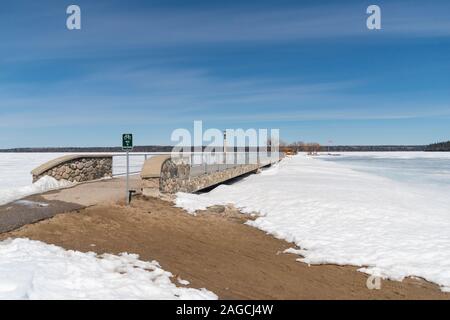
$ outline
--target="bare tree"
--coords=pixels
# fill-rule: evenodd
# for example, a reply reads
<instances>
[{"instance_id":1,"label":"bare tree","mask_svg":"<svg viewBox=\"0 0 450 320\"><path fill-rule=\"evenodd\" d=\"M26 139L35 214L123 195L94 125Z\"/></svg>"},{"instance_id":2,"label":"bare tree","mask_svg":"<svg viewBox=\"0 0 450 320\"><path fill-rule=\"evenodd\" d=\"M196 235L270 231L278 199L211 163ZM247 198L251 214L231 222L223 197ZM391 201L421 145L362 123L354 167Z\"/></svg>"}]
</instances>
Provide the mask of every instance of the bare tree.
<instances>
[{"instance_id":1,"label":"bare tree","mask_svg":"<svg viewBox=\"0 0 450 320\"><path fill-rule=\"evenodd\" d=\"M289 147L293 148L296 151L294 152L299 152L304 150L305 143L302 141L296 141L298 142L294 142L289 145Z\"/></svg>"},{"instance_id":2,"label":"bare tree","mask_svg":"<svg viewBox=\"0 0 450 320\"><path fill-rule=\"evenodd\" d=\"M317 155L321 148L320 144L318 143L312 143L312 151L314 155Z\"/></svg>"},{"instance_id":3,"label":"bare tree","mask_svg":"<svg viewBox=\"0 0 450 320\"><path fill-rule=\"evenodd\" d=\"M309 154L310 155L318 155L316 154L320 151L321 147L319 143L306 143L308 144L304 144L303 150Z\"/></svg>"}]
</instances>

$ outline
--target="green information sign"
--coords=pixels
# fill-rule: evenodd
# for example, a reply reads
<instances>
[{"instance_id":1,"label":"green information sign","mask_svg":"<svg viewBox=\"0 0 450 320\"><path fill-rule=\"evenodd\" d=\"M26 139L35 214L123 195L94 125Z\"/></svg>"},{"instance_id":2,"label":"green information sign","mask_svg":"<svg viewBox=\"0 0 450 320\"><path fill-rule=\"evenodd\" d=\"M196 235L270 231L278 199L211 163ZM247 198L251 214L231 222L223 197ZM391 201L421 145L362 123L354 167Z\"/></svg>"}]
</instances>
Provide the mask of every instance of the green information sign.
<instances>
[{"instance_id":1,"label":"green information sign","mask_svg":"<svg viewBox=\"0 0 450 320\"><path fill-rule=\"evenodd\" d=\"M133 135L131 134L123 134L122 137L122 149L125 150L132 150L133 148Z\"/></svg>"}]
</instances>

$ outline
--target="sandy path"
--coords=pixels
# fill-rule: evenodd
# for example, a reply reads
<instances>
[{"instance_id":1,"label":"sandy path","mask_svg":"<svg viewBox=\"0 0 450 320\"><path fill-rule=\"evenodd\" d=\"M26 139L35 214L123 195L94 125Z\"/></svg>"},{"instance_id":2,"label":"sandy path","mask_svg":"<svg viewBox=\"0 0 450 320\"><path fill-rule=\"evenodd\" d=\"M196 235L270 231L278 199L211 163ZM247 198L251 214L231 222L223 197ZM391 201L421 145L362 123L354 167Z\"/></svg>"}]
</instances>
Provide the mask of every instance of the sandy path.
<instances>
[{"instance_id":1,"label":"sandy path","mask_svg":"<svg viewBox=\"0 0 450 320\"><path fill-rule=\"evenodd\" d=\"M14 232L1 235L1 238L12 237L25 237L58 245L65 248L86 251L117 253L123 252L138 253L144 260L158 260L163 268L182 278L190 281L193 287L205 287L219 295L223 299L450 299L450 295L441 293L436 286L424 281L408 279L403 282L382 281L382 290L367 290L365 283L368 276L359 272L353 267L343 267L331 265L310 266L295 261L297 256L280 253L291 245L284 241L278 240L254 228L244 225L245 216L231 212L221 214L212 212L194 217L162 200L152 198L148 200L136 199L129 208L118 205L98 205L74 212L58 215L51 219L27 226Z\"/></svg>"},{"instance_id":2,"label":"sandy path","mask_svg":"<svg viewBox=\"0 0 450 320\"><path fill-rule=\"evenodd\" d=\"M69 188L53 191L40 195L29 196L19 200L4 205L0 205L0 233L10 231L31 223L50 218L58 214L72 211L86 207L101 204L113 204L119 202L124 202L126 198L125 185L125 179L124 177L79 184ZM130 189L140 190L140 180L139 176L135 175L130 177Z\"/></svg>"}]
</instances>

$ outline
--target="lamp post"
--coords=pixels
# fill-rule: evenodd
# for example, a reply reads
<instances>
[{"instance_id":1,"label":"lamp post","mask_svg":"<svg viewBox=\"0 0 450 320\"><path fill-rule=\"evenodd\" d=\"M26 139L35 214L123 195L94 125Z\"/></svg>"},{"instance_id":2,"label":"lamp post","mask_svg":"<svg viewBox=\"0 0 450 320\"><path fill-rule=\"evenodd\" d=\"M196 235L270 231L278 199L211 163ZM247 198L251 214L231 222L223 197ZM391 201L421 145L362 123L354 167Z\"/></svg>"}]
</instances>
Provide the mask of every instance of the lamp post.
<instances>
[{"instance_id":1,"label":"lamp post","mask_svg":"<svg viewBox=\"0 0 450 320\"><path fill-rule=\"evenodd\" d=\"M223 150L224 164L226 164L226 160L227 146L227 134L225 129L223 132Z\"/></svg>"}]
</instances>

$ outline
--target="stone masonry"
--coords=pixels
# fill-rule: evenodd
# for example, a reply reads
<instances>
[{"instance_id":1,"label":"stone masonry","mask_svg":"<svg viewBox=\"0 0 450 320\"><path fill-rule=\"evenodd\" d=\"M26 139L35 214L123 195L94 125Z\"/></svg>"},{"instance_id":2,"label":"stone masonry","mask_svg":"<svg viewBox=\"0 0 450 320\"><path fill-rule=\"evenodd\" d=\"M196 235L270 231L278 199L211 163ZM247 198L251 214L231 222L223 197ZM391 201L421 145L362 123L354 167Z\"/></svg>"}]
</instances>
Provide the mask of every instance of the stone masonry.
<instances>
[{"instance_id":1,"label":"stone masonry","mask_svg":"<svg viewBox=\"0 0 450 320\"><path fill-rule=\"evenodd\" d=\"M168 193L185 192L190 193L198 191L218 184L231 179L248 173L255 172L261 167L257 164L252 164L242 165L224 170L192 177L190 175L190 167L188 164L180 163L176 163L169 159L162 164L159 184L159 188L162 193Z\"/></svg>"},{"instance_id":2,"label":"stone masonry","mask_svg":"<svg viewBox=\"0 0 450 320\"><path fill-rule=\"evenodd\" d=\"M104 155L82 155L72 156L73 155L59 158L51 161L37 168L32 171L33 179L33 183L44 176L50 176L58 180L66 180L72 182L84 182L108 177L112 177L112 156Z\"/></svg>"}]
</instances>

